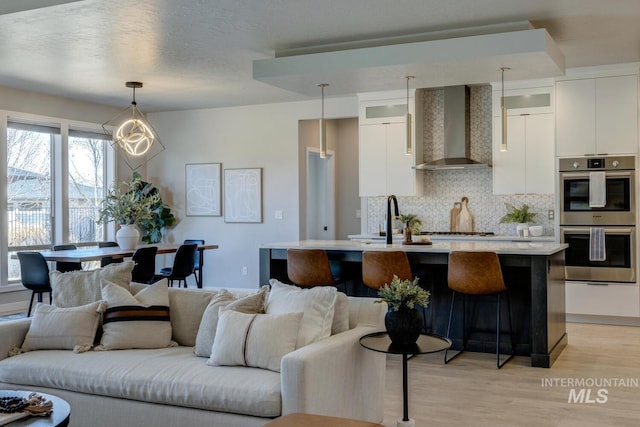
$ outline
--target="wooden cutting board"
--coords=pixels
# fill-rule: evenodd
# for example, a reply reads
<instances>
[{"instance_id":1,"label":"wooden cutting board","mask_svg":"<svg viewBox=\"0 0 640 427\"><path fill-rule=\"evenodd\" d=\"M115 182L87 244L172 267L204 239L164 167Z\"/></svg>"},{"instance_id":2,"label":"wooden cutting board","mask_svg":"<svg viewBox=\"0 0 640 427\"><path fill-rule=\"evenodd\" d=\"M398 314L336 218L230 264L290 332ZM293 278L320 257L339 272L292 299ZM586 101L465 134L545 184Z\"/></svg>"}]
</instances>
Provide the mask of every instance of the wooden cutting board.
<instances>
[{"instance_id":1,"label":"wooden cutting board","mask_svg":"<svg viewBox=\"0 0 640 427\"><path fill-rule=\"evenodd\" d=\"M461 203L459 202L454 202L454 207L451 209L450 214L450 231L452 232L456 232L457 230L458 217L460 213L461 209Z\"/></svg>"}]
</instances>

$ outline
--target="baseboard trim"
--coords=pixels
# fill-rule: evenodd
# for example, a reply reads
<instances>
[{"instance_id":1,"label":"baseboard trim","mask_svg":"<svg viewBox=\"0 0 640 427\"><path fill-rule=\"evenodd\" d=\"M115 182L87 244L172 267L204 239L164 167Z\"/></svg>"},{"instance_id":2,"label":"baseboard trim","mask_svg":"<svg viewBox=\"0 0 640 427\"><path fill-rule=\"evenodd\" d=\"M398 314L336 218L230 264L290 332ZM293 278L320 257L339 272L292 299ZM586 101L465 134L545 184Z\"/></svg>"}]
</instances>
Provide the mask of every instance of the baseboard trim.
<instances>
[{"instance_id":1,"label":"baseboard trim","mask_svg":"<svg viewBox=\"0 0 640 427\"><path fill-rule=\"evenodd\" d=\"M634 317L608 316L589 315L573 314L566 314L566 322L581 323L600 324L607 325L630 326L640 326L640 318Z\"/></svg>"},{"instance_id":2,"label":"baseboard trim","mask_svg":"<svg viewBox=\"0 0 640 427\"><path fill-rule=\"evenodd\" d=\"M26 313L28 306L29 301L21 301L17 302L3 304L0 304L0 316L2 316L20 313Z\"/></svg>"}]
</instances>

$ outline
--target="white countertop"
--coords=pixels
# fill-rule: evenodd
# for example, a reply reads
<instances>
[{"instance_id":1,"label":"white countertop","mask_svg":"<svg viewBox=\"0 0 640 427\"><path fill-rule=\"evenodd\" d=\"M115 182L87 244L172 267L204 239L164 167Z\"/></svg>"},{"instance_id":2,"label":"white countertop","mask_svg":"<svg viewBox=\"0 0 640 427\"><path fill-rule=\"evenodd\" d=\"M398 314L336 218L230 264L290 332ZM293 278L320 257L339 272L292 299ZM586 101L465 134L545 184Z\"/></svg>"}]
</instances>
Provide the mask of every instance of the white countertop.
<instances>
[{"instance_id":1,"label":"white countertop","mask_svg":"<svg viewBox=\"0 0 640 427\"><path fill-rule=\"evenodd\" d=\"M568 245L552 242L535 242L529 241L517 242L500 240L464 241L434 241L432 245L403 245L399 243L388 244L384 243L375 243L347 240L306 240L300 241L264 244L260 248L271 249L283 249L298 248L351 251L385 251L400 250L408 252L443 253L448 253L452 251L491 251L501 254L524 255L552 255L568 247Z\"/></svg>"},{"instance_id":2,"label":"white countertop","mask_svg":"<svg viewBox=\"0 0 640 427\"><path fill-rule=\"evenodd\" d=\"M522 237L511 235L492 235L488 236L474 235L428 235L429 239L433 241L502 241L525 242L555 242L555 236L542 236L536 237L530 236L526 237ZM351 240L377 242L384 242L386 238L385 236L380 236L377 234L360 234L356 235L348 235L347 237ZM402 234L394 234L392 237L394 242L402 242L404 238ZM413 236L414 240L418 240L421 236Z\"/></svg>"}]
</instances>

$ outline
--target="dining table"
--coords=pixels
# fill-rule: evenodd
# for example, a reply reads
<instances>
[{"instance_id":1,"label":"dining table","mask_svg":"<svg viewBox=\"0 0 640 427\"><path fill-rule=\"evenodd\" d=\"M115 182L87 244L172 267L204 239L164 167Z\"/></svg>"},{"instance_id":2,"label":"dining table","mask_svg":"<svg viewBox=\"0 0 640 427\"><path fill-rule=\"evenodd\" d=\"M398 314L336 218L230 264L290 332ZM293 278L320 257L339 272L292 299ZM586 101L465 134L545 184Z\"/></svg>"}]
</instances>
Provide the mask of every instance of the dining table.
<instances>
[{"instance_id":1,"label":"dining table","mask_svg":"<svg viewBox=\"0 0 640 427\"><path fill-rule=\"evenodd\" d=\"M136 246L134 249L123 249L118 246L101 248L97 247L82 248L67 250L60 250L56 251L50 250L45 250L39 251L47 261L58 262L85 262L89 261L100 260L104 257L111 257L115 259L131 257L137 249L147 247L154 246L158 248L157 254L164 254L175 253L182 244L145 244ZM217 249L220 247L215 244L198 244L197 249L200 253L198 271L198 287L202 287L202 282L203 251Z\"/></svg>"}]
</instances>

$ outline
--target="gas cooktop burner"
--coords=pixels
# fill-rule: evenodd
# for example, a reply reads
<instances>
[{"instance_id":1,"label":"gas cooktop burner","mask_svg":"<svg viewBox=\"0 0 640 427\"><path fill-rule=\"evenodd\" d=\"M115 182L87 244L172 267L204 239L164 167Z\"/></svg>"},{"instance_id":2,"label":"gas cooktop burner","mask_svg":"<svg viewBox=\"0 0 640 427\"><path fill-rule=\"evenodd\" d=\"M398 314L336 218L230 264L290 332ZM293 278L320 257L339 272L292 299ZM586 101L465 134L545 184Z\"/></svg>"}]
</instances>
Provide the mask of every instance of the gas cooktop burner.
<instances>
[{"instance_id":1,"label":"gas cooktop burner","mask_svg":"<svg viewBox=\"0 0 640 427\"><path fill-rule=\"evenodd\" d=\"M424 235L441 235L448 236L446 235L457 236L495 236L494 232L462 232L442 231L423 231L419 234Z\"/></svg>"}]
</instances>

